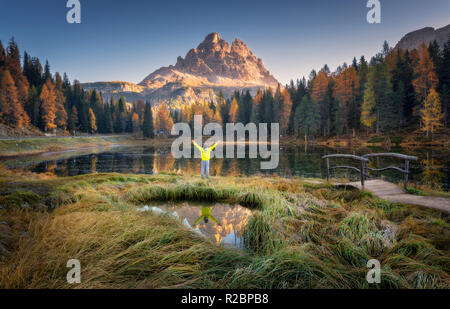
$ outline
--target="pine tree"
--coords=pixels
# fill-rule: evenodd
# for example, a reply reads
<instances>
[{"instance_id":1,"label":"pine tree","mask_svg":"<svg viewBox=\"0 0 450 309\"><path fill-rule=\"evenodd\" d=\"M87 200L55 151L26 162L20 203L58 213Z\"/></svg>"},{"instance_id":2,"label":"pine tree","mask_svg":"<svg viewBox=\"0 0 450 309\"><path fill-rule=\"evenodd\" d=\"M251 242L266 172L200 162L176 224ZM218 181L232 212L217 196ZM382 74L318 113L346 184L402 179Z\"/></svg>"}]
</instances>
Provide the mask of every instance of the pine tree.
<instances>
[{"instance_id":1,"label":"pine tree","mask_svg":"<svg viewBox=\"0 0 450 309\"><path fill-rule=\"evenodd\" d=\"M57 72L55 75L55 87L54 85L55 93L55 123L58 127L62 129L66 129L67 126L68 116L65 106L66 106L66 98L64 94L63 87L63 83L61 77Z\"/></svg>"},{"instance_id":2,"label":"pine tree","mask_svg":"<svg viewBox=\"0 0 450 309\"><path fill-rule=\"evenodd\" d=\"M46 60L46 63L44 69L44 73L43 78L46 82L46 80L51 80L53 83L53 78L50 70L50 66L48 60Z\"/></svg>"},{"instance_id":3,"label":"pine tree","mask_svg":"<svg viewBox=\"0 0 450 309\"><path fill-rule=\"evenodd\" d=\"M444 117L444 122L447 127L450 122L450 36L448 40L444 45L444 48L442 54L442 58L440 74L440 81L442 92L442 96Z\"/></svg>"},{"instance_id":4,"label":"pine tree","mask_svg":"<svg viewBox=\"0 0 450 309\"><path fill-rule=\"evenodd\" d=\"M330 130L330 119L329 88L329 78L327 73L323 68L317 75L314 81L311 95L318 104L319 105L321 122L321 127L323 131L324 137Z\"/></svg>"},{"instance_id":5,"label":"pine tree","mask_svg":"<svg viewBox=\"0 0 450 309\"><path fill-rule=\"evenodd\" d=\"M392 86L388 69L386 62L382 62L377 66L376 73L376 77L378 84L375 90L377 99L377 104L376 108L377 112L377 133L380 129L383 131L389 133L392 129L397 127L398 123L398 116L396 113L396 109L393 103L394 99L392 90Z\"/></svg>"},{"instance_id":6,"label":"pine tree","mask_svg":"<svg viewBox=\"0 0 450 309\"><path fill-rule=\"evenodd\" d=\"M422 130L426 132L427 138L431 132L433 138L433 135L437 130L443 126L442 121L443 115L441 109L441 104L439 96L435 89L430 89L429 94L424 103L424 105L420 112L421 112L421 118L423 125Z\"/></svg>"},{"instance_id":7,"label":"pine tree","mask_svg":"<svg viewBox=\"0 0 450 309\"><path fill-rule=\"evenodd\" d=\"M89 106L87 94L83 89L79 81L75 80L72 87L72 96L71 100L72 105L76 106L78 113L78 129L83 132L89 132L89 123L88 119L89 111Z\"/></svg>"},{"instance_id":8,"label":"pine tree","mask_svg":"<svg viewBox=\"0 0 450 309\"><path fill-rule=\"evenodd\" d=\"M6 57L5 51L1 41L0 39L0 69L5 65Z\"/></svg>"},{"instance_id":9,"label":"pine tree","mask_svg":"<svg viewBox=\"0 0 450 309\"><path fill-rule=\"evenodd\" d=\"M148 138L153 138L155 137L154 128L153 118L151 104L148 102L146 102L145 107L143 125L143 135Z\"/></svg>"},{"instance_id":10,"label":"pine tree","mask_svg":"<svg viewBox=\"0 0 450 309\"><path fill-rule=\"evenodd\" d=\"M104 115L105 120L104 125L104 132L102 133L113 133L114 131L113 127L113 123L110 106L106 105L104 110L105 112L105 117Z\"/></svg>"},{"instance_id":11,"label":"pine tree","mask_svg":"<svg viewBox=\"0 0 450 309\"><path fill-rule=\"evenodd\" d=\"M296 135L304 135L305 143L308 141L308 136L313 135L319 133L320 127L320 114L318 106L314 99L307 96L304 96L300 104L297 108L295 112L295 129Z\"/></svg>"},{"instance_id":12,"label":"pine tree","mask_svg":"<svg viewBox=\"0 0 450 309\"><path fill-rule=\"evenodd\" d=\"M78 129L78 120L79 122L78 115L78 111L75 105L72 108L71 113L69 119L68 127L70 132L73 132Z\"/></svg>"},{"instance_id":13,"label":"pine tree","mask_svg":"<svg viewBox=\"0 0 450 309\"><path fill-rule=\"evenodd\" d=\"M16 106L20 109L18 112L21 116L19 123L23 126L29 125L29 118L27 114L21 112L27 108L28 100L29 84L26 78L23 74L20 59L20 54L19 49L13 37L8 46L5 60L5 64L8 69L11 76L13 80L17 90L18 99L20 107Z\"/></svg>"},{"instance_id":14,"label":"pine tree","mask_svg":"<svg viewBox=\"0 0 450 309\"><path fill-rule=\"evenodd\" d=\"M442 88L442 96L443 100L442 104L444 117L444 126L447 127L449 122L450 108L450 90L447 85L448 84L444 84Z\"/></svg>"},{"instance_id":15,"label":"pine tree","mask_svg":"<svg viewBox=\"0 0 450 309\"><path fill-rule=\"evenodd\" d=\"M127 109L126 106L126 102L124 97L120 97L119 99L118 106L118 110L119 114L126 113Z\"/></svg>"},{"instance_id":16,"label":"pine tree","mask_svg":"<svg viewBox=\"0 0 450 309\"><path fill-rule=\"evenodd\" d=\"M238 104L238 121L244 124L246 124L250 121L252 105L253 104L252 99L252 98L249 91L247 90L245 94L241 95Z\"/></svg>"},{"instance_id":17,"label":"pine tree","mask_svg":"<svg viewBox=\"0 0 450 309\"><path fill-rule=\"evenodd\" d=\"M33 84L29 90L29 103L28 107L29 107L28 111L27 111L30 117L31 124L35 126L39 126L39 104L40 106L39 99L39 95L37 90L35 86Z\"/></svg>"},{"instance_id":18,"label":"pine tree","mask_svg":"<svg viewBox=\"0 0 450 309\"><path fill-rule=\"evenodd\" d=\"M259 114L265 116L260 121L260 123L271 123L275 122L275 120L274 115L275 117L274 108L274 98L271 90L267 89L263 97L263 104L259 105L263 108L263 112Z\"/></svg>"},{"instance_id":19,"label":"pine tree","mask_svg":"<svg viewBox=\"0 0 450 309\"><path fill-rule=\"evenodd\" d=\"M115 132L118 133L122 133L126 131L127 119L127 110L125 98L121 97L120 96L117 107L115 110Z\"/></svg>"},{"instance_id":20,"label":"pine tree","mask_svg":"<svg viewBox=\"0 0 450 309\"><path fill-rule=\"evenodd\" d=\"M90 108L92 108L96 117L96 120L98 131L103 133L105 124L103 123L105 122L104 117L104 108L103 99L100 93L98 92L94 89L91 93L90 98Z\"/></svg>"}]
</instances>

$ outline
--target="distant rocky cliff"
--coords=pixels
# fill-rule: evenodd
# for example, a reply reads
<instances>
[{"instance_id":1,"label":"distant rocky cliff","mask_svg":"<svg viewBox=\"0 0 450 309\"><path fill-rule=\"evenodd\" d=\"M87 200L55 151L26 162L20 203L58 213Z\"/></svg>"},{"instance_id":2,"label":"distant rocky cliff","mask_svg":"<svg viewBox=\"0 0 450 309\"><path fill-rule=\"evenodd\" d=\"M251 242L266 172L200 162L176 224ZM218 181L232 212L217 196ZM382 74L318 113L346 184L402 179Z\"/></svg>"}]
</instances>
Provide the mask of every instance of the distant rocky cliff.
<instances>
[{"instance_id":1,"label":"distant rocky cliff","mask_svg":"<svg viewBox=\"0 0 450 309\"><path fill-rule=\"evenodd\" d=\"M399 41L396 47L401 49L408 50L416 49L423 43L428 44L436 40L436 41L441 48L443 48L445 43L449 40L450 36L450 25L435 30L434 28L428 27L408 33Z\"/></svg>"}]
</instances>

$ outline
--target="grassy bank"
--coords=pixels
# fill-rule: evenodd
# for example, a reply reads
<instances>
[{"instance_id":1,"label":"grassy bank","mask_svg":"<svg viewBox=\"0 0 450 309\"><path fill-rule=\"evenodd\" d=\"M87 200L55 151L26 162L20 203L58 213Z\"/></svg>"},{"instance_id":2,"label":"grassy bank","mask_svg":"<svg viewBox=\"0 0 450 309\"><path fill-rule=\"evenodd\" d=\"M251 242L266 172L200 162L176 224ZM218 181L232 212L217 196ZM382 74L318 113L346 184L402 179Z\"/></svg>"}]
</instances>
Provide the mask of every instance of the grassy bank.
<instances>
[{"instance_id":1,"label":"grassy bank","mask_svg":"<svg viewBox=\"0 0 450 309\"><path fill-rule=\"evenodd\" d=\"M438 211L411 206L391 204L355 190L337 189L326 185L306 183L299 179L213 177L211 184L196 177L169 175L145 175L99 174L62 178L34 175L17 176L1 169L0 188L0 288L9 288L267 288L450 288L450 224L448 216ZM150 204L155 201L202 201L238 203L254 210L254 214L246 228L247 251L221 247L195 233L183 225L180 220L168 215L136 211L136 206ZM80 259L82 270L82 284L70 286L66 281L67 261L74 258ZM366 282L366 262L372 258L378 259L382 265L381 285L371 285Z\"/></svg>"},{"instance_id":2,"label":"grassy bank","mask_svg":"<svg viewBox=\"0 0 450 309\"><path fill-rule=\"evenodd\" d=\"M78 149L76 150L98 147L107 147L117 145L125 146L142 145L170 145L170 140L164 139L157 139L151 140L141 139L137 139L130 135L117 135L113 136L98 136L78 137L74 138L70 137L60 137L28 138L9 140L0 140L0 157L7 157L33 155L37 154L53 152L58 152Z\"/></svg>"}]
</instances>

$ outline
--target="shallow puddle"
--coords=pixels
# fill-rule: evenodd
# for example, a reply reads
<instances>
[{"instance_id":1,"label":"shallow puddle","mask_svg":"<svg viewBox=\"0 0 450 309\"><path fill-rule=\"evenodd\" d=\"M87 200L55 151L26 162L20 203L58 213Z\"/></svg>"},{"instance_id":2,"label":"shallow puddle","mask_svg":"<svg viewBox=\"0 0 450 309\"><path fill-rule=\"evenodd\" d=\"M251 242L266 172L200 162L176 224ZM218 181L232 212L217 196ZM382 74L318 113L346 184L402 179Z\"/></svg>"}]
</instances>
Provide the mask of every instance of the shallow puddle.
<instances>
[{"instance_id":1,"label":"shallow puddle","mask_svg":"<svg viewBox=\"0 0 450 309\"><path fill-rule=\"evenodd\" d=\"M138 211L152 211L158 213L169 213L180 219L184 225L218 244L240 248L244 248L243 230L252 214L251 210L239 205L234 205L217 203L213 204L198 204L185 202L183 203L155 205L138 208Z\"/></svg>"}]
</instances>

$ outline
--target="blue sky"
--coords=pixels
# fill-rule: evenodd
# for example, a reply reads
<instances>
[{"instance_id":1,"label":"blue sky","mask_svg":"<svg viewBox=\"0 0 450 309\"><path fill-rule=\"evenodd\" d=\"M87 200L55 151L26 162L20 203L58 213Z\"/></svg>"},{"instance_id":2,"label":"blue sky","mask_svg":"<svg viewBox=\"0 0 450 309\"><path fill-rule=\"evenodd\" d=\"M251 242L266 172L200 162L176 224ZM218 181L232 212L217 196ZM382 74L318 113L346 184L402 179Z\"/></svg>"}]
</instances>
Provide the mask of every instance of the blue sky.
<instances>
[{"instance_id":1,"label":"blue sky","mask_svg":"<svg viewBox=\"0 0 450 309\"><path fill-rule=\"evenodd\" d=\"M438 28L450 24L450 0L381 0L381 24L367 24L367 0L318 0L310 1L290 0L266 1L262 0L192 1L129 0L123 1L101 0L81 0L82 24L67 24L66 19L66 0L24 0L12 1L0 0L0 38L4 46L13 35L23 53L24 49L33 56L39 57L42 63L49 59L52 71L67 72L70 79L77 79L83 82L94 81L123 80L137 83L159 67L175 64L177 56L184 56L188 50L198 45L209 32L217 32L230 43L235 37L242 39L258 57L262 58L267 69L282 83L308 75L312 69L320 69L326 62L332 70L344 62L350 63L353 56L365 55L368 59L380 50L385 39L393 46L405 33L427 26Z\"/></svg>"}]
</instances>

